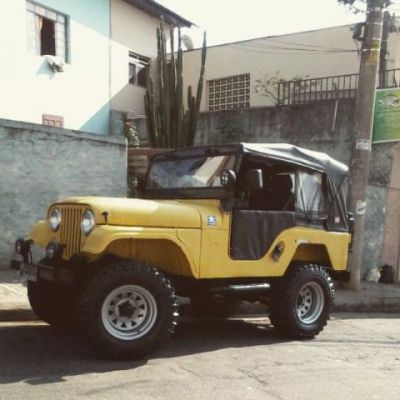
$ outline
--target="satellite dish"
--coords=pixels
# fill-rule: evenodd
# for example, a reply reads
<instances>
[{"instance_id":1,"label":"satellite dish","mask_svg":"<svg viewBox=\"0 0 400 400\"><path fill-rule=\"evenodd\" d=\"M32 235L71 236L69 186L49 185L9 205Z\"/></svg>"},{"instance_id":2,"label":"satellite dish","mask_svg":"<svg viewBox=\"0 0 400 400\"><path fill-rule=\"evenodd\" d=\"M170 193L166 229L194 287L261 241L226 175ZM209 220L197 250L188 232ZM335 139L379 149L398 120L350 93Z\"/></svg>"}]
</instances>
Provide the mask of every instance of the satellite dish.
<instances>
[{"instance_id":1,"label":"satellite dish","mask_svg":"<svg viewBox=\"0 0 400 400\"><path fill-rule=\"evenodd\" d=\"M182 42L186 50L190 50L194 48L194 45L192 40L189 35L185 34L182 37Z\"/></svg>"}]
</instances>

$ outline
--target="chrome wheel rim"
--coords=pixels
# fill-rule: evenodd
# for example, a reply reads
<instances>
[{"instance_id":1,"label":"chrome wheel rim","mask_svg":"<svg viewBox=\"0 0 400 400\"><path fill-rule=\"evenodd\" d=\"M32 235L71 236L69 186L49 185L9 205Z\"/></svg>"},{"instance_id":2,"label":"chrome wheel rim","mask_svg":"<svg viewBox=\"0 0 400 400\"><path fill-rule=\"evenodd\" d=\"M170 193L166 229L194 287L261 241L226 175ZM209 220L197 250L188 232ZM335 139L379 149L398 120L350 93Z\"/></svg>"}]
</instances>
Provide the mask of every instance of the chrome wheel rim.
<instances>
[{"instance_id":1,"label":"chrome wheel rim","mask_svg":"<svg viewBox=\"0 0 400 400\"><path fill-rule=\"evenodd\" d=\"M156 321L158 312L157 308L157 304L153 295L146 289L140 286L134 285L126 285L114 289L105 299L102 306L101 315L102 324L107 332L112 336L121 340L135 340L147 334L153 327Z\"/></svg>"},{"instance_id":2,"label":"chrome wheel rim","mask_svg":"<svg viewBox=\"0 0 400 400\"><path fill-rule=\"evenodd\" d=\"M320 285L314 282L309 282L301 287L298 293L297 300L296 310L298 318L302 323L307 325L315 323L321 315L323 311L325 302L325 298L323 290Z\"/></svg>"}]
</instances>

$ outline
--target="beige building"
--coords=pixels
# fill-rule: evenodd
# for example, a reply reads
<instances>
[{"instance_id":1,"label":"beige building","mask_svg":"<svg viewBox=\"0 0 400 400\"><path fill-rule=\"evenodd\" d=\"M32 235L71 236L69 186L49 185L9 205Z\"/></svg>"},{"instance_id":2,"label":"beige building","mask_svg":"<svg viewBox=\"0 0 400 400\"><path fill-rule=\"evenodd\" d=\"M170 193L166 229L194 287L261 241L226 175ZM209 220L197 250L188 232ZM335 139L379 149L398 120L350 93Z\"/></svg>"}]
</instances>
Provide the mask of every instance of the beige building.
<instances>
[{"instance_id":1,"label":"beige building","mask_svg":"<svg viewBox=\"0 0 400 400\"><path fill-rule=\"evenodd\" d=\"M347 25L278 36L274 36L212 46L207 49L207 58L204 89L201 107L201 111L213 111L227 109L241 109L250 107L271 106L276 104L277 88L276 82L280 79L288 80L314 78L358 73L359 67L361 42L352 37L357 34L353 25ZM200 48L184 52L184 80L186 85L196 86L200 67ZM387 69L400 68L400 35L394 32L389 38L387 65Z\"/></svg>"}]
</instances>

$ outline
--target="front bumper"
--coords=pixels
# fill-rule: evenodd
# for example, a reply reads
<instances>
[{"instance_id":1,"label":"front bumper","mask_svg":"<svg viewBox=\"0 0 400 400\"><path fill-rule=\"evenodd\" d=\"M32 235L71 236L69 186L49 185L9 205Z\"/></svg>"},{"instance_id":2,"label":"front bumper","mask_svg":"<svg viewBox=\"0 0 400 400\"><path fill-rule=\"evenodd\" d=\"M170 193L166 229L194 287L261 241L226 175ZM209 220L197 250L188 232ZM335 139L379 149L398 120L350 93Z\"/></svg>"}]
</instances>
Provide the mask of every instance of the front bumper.
<instances>
[{"instance_id":1,"label":"front bumper","mask_svg":"<svg viewBox=\"0 0 400 400\"><path fill-rule=\"evenodd\" d=\"M38 263L27 263L21 260L17 260L13 259L11 262L11 268L19 271L22 279L31 281L35 282L39 280L45 280L50 281L61 284L67 285L71 285L74 280L74 275L73 271L66 269L42 264Z\"/></svg>"},{"instance_id":2,"label":"front bumper","mask_svg":"<svg viewBox=\"0 0 400 400\"><path fill-rule=\"evenodd\" d=\"M15 270L19 271L21 278L25 281L31 281L35 282L39 280L45 280L67 285L73 284L74 278L74 274L73 270L59 266L50 265L41 263L34 263L32 257L31 246L34 242L31 240L24 241L26 240L19 239L18 241L20 245L18 246L20 257L22 259L12 259L10 267Z\"/></svg>"}]
</instances>

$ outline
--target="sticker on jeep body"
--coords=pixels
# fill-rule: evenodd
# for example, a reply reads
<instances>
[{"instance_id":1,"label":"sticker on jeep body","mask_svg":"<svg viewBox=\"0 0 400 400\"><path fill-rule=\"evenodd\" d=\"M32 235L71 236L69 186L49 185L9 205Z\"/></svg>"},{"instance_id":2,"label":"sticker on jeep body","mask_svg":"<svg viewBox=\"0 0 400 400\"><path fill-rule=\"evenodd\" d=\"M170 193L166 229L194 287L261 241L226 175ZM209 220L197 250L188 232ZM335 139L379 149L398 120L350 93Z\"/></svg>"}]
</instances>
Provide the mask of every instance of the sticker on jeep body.
<instances>
[{"instance_id":1,"label":"sticker on jeep body","mask_svg":"<svg viewBox=\"0 0 400 400\"><path fill-rule=\"evenodd\" d=\"M216 226L217 224L217 217L215 216L207 216L207 224L210 226Z\"/></svg>"}]
</instances>

